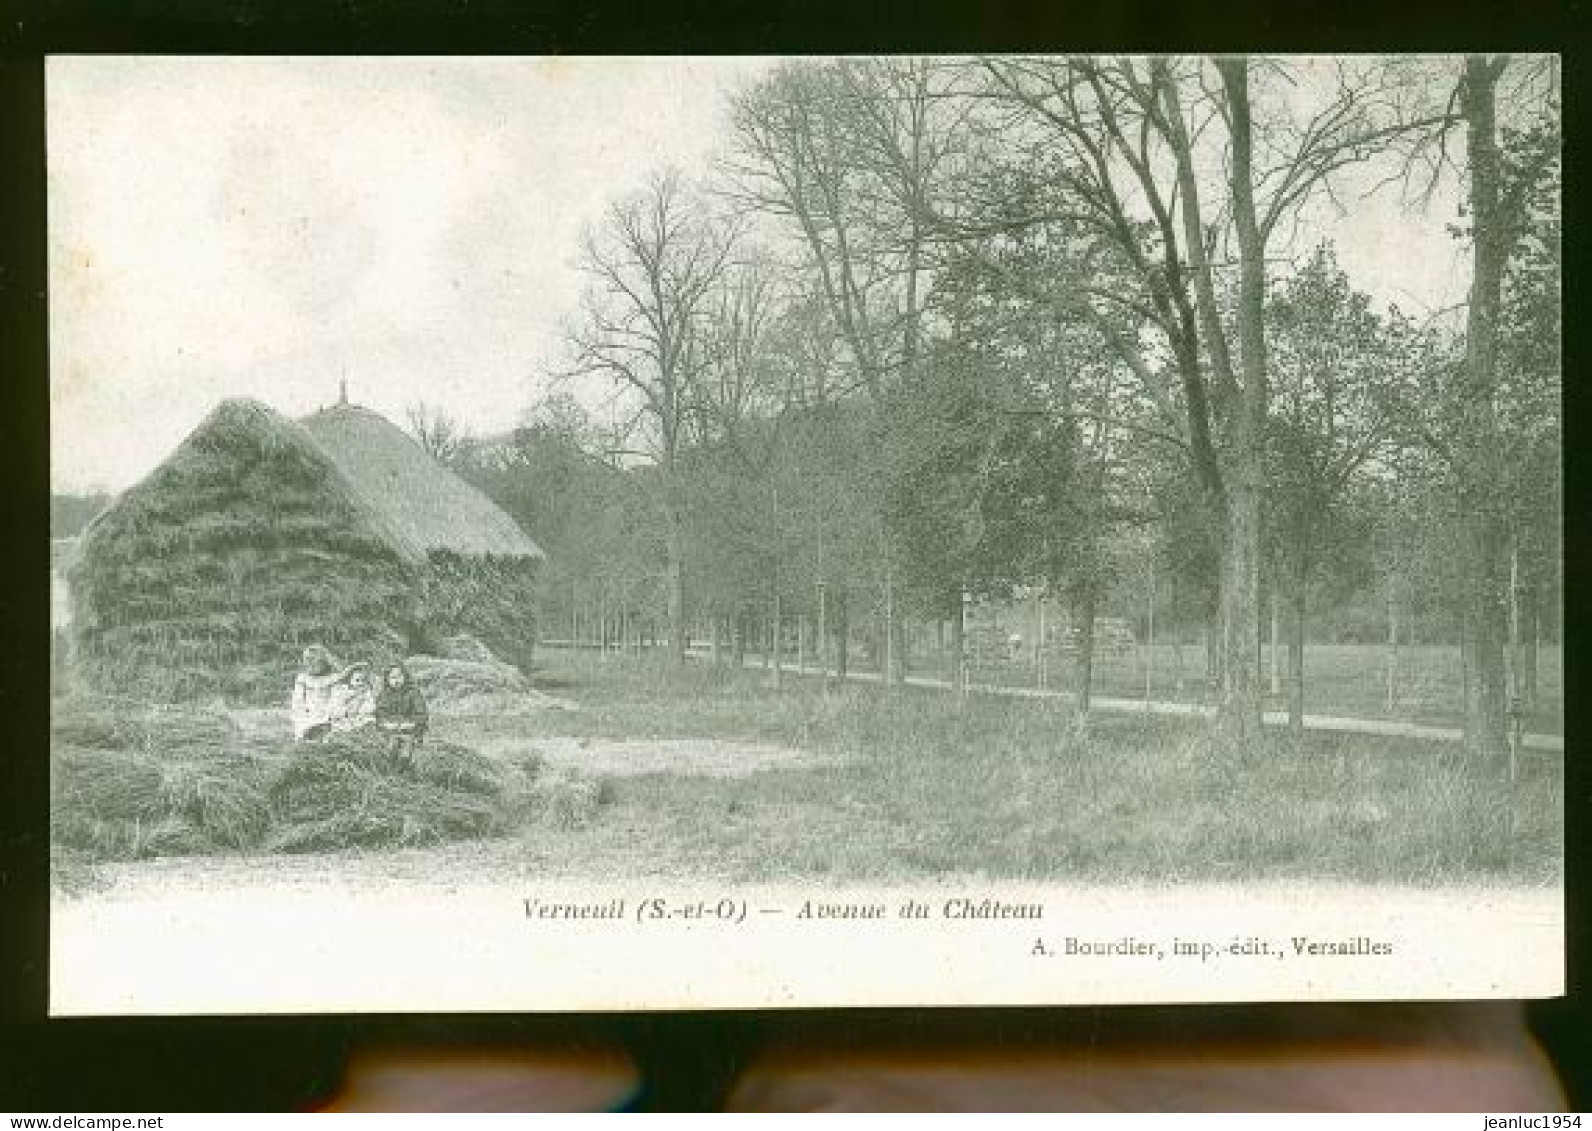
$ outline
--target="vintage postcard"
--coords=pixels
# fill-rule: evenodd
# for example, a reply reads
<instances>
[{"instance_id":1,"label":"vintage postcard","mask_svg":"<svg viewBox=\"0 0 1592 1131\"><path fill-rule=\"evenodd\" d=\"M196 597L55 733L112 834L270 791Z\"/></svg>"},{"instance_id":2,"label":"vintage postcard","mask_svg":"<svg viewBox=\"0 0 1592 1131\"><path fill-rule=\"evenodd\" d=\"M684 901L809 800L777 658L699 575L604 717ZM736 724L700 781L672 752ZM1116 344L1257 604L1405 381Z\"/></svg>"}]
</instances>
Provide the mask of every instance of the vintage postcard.
<instances>
[{"instance_id":1,"label":"vintage postcard","mask_svg":"<svg viewBox=\"0 0 1592 1131\"><path fill-rule=\"evenodd\" d=\"M52 517L52 1012L57 1015L576 1010L1558 996L1564 988L1559 73L1554 57L895 56L831 58L53 57L48 64Z\"/></svg>"}]
</instances>

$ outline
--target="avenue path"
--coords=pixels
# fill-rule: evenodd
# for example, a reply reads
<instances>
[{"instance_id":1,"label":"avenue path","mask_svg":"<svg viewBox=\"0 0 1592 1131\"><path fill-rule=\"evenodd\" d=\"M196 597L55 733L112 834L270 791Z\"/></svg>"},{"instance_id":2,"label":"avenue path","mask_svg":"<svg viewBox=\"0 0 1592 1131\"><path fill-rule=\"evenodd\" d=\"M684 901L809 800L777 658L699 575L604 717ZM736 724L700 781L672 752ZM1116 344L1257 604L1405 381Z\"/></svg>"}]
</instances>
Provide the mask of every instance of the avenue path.
<instances>
[{"instance_id":1,"label":"avenue path","mask_svg":"<svg viewBox=\"0 0 1592 1131\"><path fill-rule=\"evenodd\" d=\"M1309 730L1457 742L1464 738L1461 729L1391 720L1306 713L1303 726ZM1210 715L1215 709L1207 704L1092 695L1091 709L1117 713L1133 712L1166 715ZM1071 699L1075 697L1071 690L1005 686L985 683L971 683L968 693L1026 699ZM1524 734L1522 748L1561 753L1564 748L1563 736L1550 734ZM950 692L956 690L951 680L928 676L908 675L905 681L908 686ZM816 666L788 663L783 669L786 675L807 677L819 675ZM848 680L878 683L882 677L877 671L849 671ZM1267 710L1263 716L1267 725L1286 725L1286 711ZM570 647L568 641L543 641L540 646L556 649ZM687 653L694 658L704 658L710 653L703 647L692 647ZM760 659L760 654L750 651L745 655L749 667Z\"/></svg>"},{"instance_id":2,"label":"avenue path","mask_svg":"<svg viewBox=\"0 0 1592 1131\"><path fill-rule=\"evenodd\" d=\"M1457 742L1463 738L1462 731L1457 728L1384 720L1306 713L1303 720L1305 729ZM1091 709L1114 712L1132 712L1173 715L1211 715L1215 708L1205 704L1093 695L1091 699ZM968 686L969 693L1035 699L1073 699L1075 694L1069 690L1028 688L973 683ZM1561 735L1527 734L1522 737L1522 746L1530 749L1563 752L1564 741ZM911 686L950 691L956 690L951 680L908 675L905 682ZM1286 725L1287 712L1270 710L1263 715L1266 724ZM878 672L848 672L848 678L873 682L881 680ZM801 673L817 675L816 669L807 666Z\"/></svg>"}]
</instances>

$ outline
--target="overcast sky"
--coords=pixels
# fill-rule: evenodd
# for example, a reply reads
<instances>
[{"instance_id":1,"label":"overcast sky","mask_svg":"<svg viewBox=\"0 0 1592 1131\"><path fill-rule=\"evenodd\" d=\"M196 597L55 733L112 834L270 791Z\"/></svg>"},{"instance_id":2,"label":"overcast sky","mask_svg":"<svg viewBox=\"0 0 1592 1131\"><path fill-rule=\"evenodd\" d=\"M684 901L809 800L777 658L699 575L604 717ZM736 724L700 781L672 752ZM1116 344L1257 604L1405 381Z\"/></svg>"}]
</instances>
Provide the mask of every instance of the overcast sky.
<instances>
[{"instance_id":1,"label":"overcast sky","mask_svg":"<svg viewBox=\"0 0 1592 1131\"><path fill-rule=\"evenodd\" d=\"M410 402L433 402L475 429L504 429L547 390L536 377L557 355L560 323L577 302L582 280L573 267L580 230L615 196L634 189L666 162L697 172L723 136L723 95L769 64L753 59L264 59L52 58L48 78L52 376L52 481L56 490L123 489L152 468L225 396L253 396L295 417L336 400L339 378L347 376L352 398L400 422ZM1462 250L1433 217L1414 221L1390 194L1343 219L1320 209L1303 243L1331 235L1357 285L1417 310L1449 305L1462 295L1466 280Z\"/></svg>"}]
</instances>

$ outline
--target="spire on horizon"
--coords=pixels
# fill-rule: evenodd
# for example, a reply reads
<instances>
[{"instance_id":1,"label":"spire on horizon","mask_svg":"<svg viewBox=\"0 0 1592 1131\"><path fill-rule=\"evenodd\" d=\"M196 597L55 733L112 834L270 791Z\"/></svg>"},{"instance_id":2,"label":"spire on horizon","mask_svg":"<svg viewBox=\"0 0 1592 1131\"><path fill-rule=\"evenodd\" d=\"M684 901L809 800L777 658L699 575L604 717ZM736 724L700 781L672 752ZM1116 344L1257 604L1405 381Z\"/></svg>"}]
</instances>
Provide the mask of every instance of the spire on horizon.
<instances>
[{"instance_id":1,"label":"spire on horizon","mask_svg":"<svg viewBox=\"0 0 1592 1131\"><path fill-rule=\"evenodd\" d=\"M340 388L339 405L344 406L348 405L348 389L346 375L340 379Z\"/></svg>"}]
</instances>

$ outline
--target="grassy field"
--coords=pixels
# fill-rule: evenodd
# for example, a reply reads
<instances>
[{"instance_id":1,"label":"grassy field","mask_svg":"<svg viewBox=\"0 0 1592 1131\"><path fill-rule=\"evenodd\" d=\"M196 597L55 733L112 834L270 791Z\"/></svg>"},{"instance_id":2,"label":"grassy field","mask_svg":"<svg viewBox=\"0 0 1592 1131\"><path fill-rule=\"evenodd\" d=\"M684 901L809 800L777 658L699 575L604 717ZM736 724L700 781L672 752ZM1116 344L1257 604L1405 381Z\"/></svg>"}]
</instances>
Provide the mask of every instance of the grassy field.
<instances>
[{"instance_id":1,"label":"grassy field","mask_svg":"<svg viewBox=\"0 0 1592 1131\"><path fill-rule=\"evenodd\" d=\"M1528 751L1513 789L1487 780L1452 743L1311 732L1297 746L1279 732L1241 756L1214 750L1197 720L1098 713L1081 732L1065 699L1039 701L854 684L825 691L817 679L787 679L780 690L757 668L735 671L702 663L671 673L662 656L621 657L548 650L536 677L541 688L579 703L580 710L435 718L435 739L466 746L508 766L590 756L589 779L600 786L600 805L587 821L516 820L452 843L351 847L290 858L216 847L103 866L116 883L160 883L162 875L270 877L289 867L328 879L367 876L387 882L623 879L650 875L674 880L907 882L964 878L1142 885L1319 881L1430 885L1557 882L1563 846L1561 754Z\"/></svg>"},{"instance_id":2,"label":"grassy field","mask_svg":"<svg viewBox=\"0 0 1592 1131\"><path fill-rule=\"evenodd\" d=\"M1379 646L1311 644L1305 650L1305 711L1311 714L1394 720L1432 725L1461 726L1462 669L1458 648L1450 646L1402 646L1395 672L1393 705L1388 709L1387 650ZM1203 645L1185 645L1180 649L1163 644L1100 652L1095 659L1094 688L1096 695L1143 699L1148 661L1150 695L1157 700L1197 702L1207 696ZM1526 716L1526 729L1532 733L1563 734L1562 650L1556 645L1542 647L1539 653L1538 693ZM1038 687L1039 676L1027 655L1019 662L975 666L970 672L973 681L1003 686ZM1070 689L1073 679L1071 660L1049 662L1044 686ZM942 676L942 663L931 649L912 659L912 672L928 676ZM1279 657L1283 693L1267 696L1267 708L1287 710L1286 656ZM1262 648L1262 672L1269 677L1269 649ZM853 660L854 668L871 671L865 661Z\"/></svg>"},{"instance_id":3,"label":"grassy field","mask_svg":"<svg viewBox=\"0 0 1592 1131\"><path fill-rule=\"evenodd\" d=\"M580 714L474 723L475 737L534 742L537 734L579 733L595 739L682 738L786 743L822 753L825 765L719 778L655 772L617 780L612 810L580 835L582 846L620 841L643 845L652 864L684 876L702 872L748 880L829 877L899 880L950 874L1135 883L1306 877L1433 884L1491 877L1546 882L1557 875L1562 849L1560 761L1553 755L1531 755L1511 796L1483 779L1452 744L1312 733L1297 747L1280 736L1236 761L1210 749L1198 724L1169 719L1099 716L1079 735L1065 703L1028 702L856 685L821 693L816 680L792 680L777 692L758 670L737 672L701 666L671 677L658 659L546 653L542 683L582 703ZM539 856L559 855L557 844L538 844Z\"/></svg>"}]
</instances>

